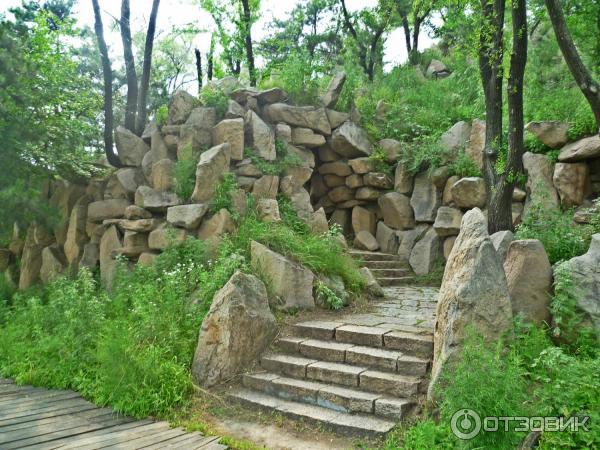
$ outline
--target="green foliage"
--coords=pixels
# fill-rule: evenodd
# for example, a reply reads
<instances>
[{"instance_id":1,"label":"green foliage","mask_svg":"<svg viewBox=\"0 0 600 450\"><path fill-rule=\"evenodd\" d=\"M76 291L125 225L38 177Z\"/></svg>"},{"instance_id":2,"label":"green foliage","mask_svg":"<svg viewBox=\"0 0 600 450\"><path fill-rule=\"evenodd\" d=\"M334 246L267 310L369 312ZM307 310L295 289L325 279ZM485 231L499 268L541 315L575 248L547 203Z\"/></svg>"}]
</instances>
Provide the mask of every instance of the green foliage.
<instances>
[{"instance_id":1,"label":"green foliage","mask_svg":"<svg viewBox=\"0 0 600 450\"><path fill-rule=\"evenodd\" d=\"M155 116L155 120L158 126L162 126L166 124L167 123L168 115L168 106L166 105L161 105L156 111Z\"/></svg>"},{"instance_id":2,"label":"green foliage","mask_svg":"<svg viewBox=\"0 0 600 450\"><path fill-rule=\"evenodd\" d=\"M376 147L375 149L368 158L375 172L379 172L391 175L393 170L392 166L390 164L387 160L386 154L380 147Z\"/></svg>"},{"instance_id":3,"label":"green foliage","mask_svg":"<svg viewBox=\"0 0 600 450\"><path fill-rule=\"evenodd\" d=\"M574 225L572 219L574 214L571 210L563 212L557 209L547 208L540 204L532 204L528 214L518 226L515 235L515 239L539 239L542 243L552 264L562 260L570 259L586 252L591 238L590 227Z\"/></svg>"},{"instance_id":4,"label":"green foliage","mask_svg":"<svg viewBox=\"0 0 600 450\"><path fill-rule=\"evenodd\" d=\"M421 137L407 144L403 153L400 157L400 161L404 166L408 172L414 175L426 169L434 169L444 165L449 158L447 152L438 142L437 138L429 137Z\"/></svg>"},{"instance_id":5,"label":"green foliage","mask_svg":"<svg viewBox=\"0 0 600 450\"><path fill-rule=\"evenodd\" d=\"M324 283L322 281L318 281L316 291L317 297L322 300L323 304L327 306L330 310L338 310L344 307L344 303L343 299L338 296L335 292Z\"/></svg>"},{"instance_id":6,"label":"green foliage","mask_svg":"<svg viewBox=\"0 0 600 450\"><path fill-rule=\"evenodd\" d=\"M194 191L196 179L196 171L199 155L193 154L191 144L182 150L182 157L179 158L175 164L173 173L175 182L175 192L181 199L189 199Z\"/></svg>"},{"instance_id":7,"label":"green foliage","mask_svg":"<svg viewBox=\"0 0 600 450\"><path fill-rule=\"evenodd\" d=\"M449 165L451 175L455 175L461 178L466 177L482 177L481 171L472 158L466 154L465 150L460 150L456 158Z\"/></svg>"},{"instance_id":8,"label":"green foliage","mask_svg":"<svg viewBox=\"0 0 600 450\"><path fill-rule=\"evenodd\" d=\"M238 185L237 184L235 175L230 172L223 173L223 178L216 188L215 193L212 199L210 207L210 212L215 213L222 209L227 209L230 213L234 213L232 206L232 192L237 189Z\"/></svg>"},{"instance_id":9,"label":"green foliage","mask_svg":"<svg viewBox=\"0 0 600 450\"><path fill-rule=\"evenodd\" d=\"M265 175L282 175L288 167L301 165L304 163L297 154L288 152L286 145L283 141L277 140L276 143L276 159L273 161L267 161L256 154L252 148L246 148L244 151L244 156L250 159L255 166Z\"/></svg>"},{"instance_id":10,"label":"green foliage","mask_svg":"<svg viewBox=\"0 0 600 450\"><path fill-rule=\"evenodd\" d=\"M216 111L217 119L219 120L223 118L228 107L228 98L222 90L217 87L213 84L208 84L200 91L199 96L201 102L203 106L214 107Z\"/></svg>"}]
</instances>

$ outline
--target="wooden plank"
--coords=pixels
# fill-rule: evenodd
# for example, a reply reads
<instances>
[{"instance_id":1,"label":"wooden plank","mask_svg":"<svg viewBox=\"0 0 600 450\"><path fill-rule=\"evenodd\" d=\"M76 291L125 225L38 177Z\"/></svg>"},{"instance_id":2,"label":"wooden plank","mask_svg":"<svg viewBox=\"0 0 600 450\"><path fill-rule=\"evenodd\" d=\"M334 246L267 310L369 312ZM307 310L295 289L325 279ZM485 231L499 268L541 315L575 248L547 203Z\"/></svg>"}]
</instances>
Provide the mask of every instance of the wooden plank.
<instances>
[{"instance_id":1,"label":"wooden plank","mask_svg":"<svg viewBox=\"0 0 600 450\"><path fill-rule=\"evenodd\" d=\"M14 381L10 379L4 378L0 378L0 384L14 384Z\"/></svg>"},{"instance_id":2,"label":"wooden plank","mask_svg":"<svg viewBox=\"0 0 600 450\"><path fill-rule=\"evenodd\" d=\"M100 422L92 423L74 428L52 432L40 436L36 436L11 442L6 444L2 444L1 448L4 450L18 449L43 442L47 442L66 437L78 435L89 432L112 427L121 423L115 423L114 419L107 424Z\"/></svg>"},{"instance_id":3,"label":"wooden plank","mask_svg":"<svg viewBox=\"0 0 600 450\"><path fill-rule=\"evenodd\" d=\"M24 428L12 428L0 430L0 442L10 442L30 438L35 436L39 436L57 431L70 429L95 423L107 422L110 419L116 420L113 416L112 412L107 413L100 410L91 410L88 417L76 417L72 416L65 418L61 418L52 422L37 425L35 422L28 422ZM19 425L15 425L12 427L19 427Z\"/></svg>"},{"instance_id":4,"label":"wooden plank","mask_svg":"<svg viewBox=\"0 0 600 450\"><path fill-rule=\"evenodd\" d=\"M9 425L4 425L0 424L0 434L20 429L24 429L34 427L40 427L51 424L59 424L71 419L89 420L91 418L107 414L117 414L108 408L94 408L87 411L81 412L77 414L69 414L50 417L33 421L22 422Z\"/></svg>"},{"instance_id":5,"label":"wooden plank","mask_svg":"<svg viewBox=\"0 0 600 450\"><path fill-rule=\"evenodd\" d=\"M48 418L53 417L59 417L70 414L87 411L97 407L93 405L75 406L69 407L59 410L51 410L49 411L31 415L23 416L11 419L4 420L0 420L0 427L17 423L25 423L29 421L34 421Z\"/></svg>"},{"instance_id":6,"label":"wooden plank","mask_svg":"<svg viewBox=\"0 0 600 450\"><path fill-rule=\"evenodd\" d=\"M7 395L18 393L28 392L33 391L36 389L32 387L24 387L13 385L0 385L0 397Z\"/></svg>"},{"instance_id":7,"label":"wooden plank","mask_svg":"<svg viewBox=\"0 0 600 450\"><path fill-rule=\"evenodd\" d=\"M74 397L76 398L67 399L61 402L55 402L44 404L31 406L26 408L16 408L13 410L0 415L0 420L10 419L18 417L22 417L52 410L58 410L77 405L83 406L84 405L91 405L91 403L86 401L79 397Z\"/></svg>"},{"instance_id":8,"label":"wooden plank","mask_svg":"<svg viewBox=\"0 0 600 450\"><path fill-rule=\"evenodd\" d=\"M25 398L29 398L48 395L54 394L55 396L59 392L63 391L50 391L42 389L37 390L29 392L21 392L0 396L0 405L17 399Z\"/></svg>"},{"instance_id":9,"label":"wooden plank","mask_svg":"<svg viewBox=\"0 0 600 450\"><path fill-rule=\"evenodd\" d=\"M168 425L164 422L152 422L152 423L119 431L119 430L101 435L86 437L82 436L80 440L72 438L69 445L65 447L61 447L61 450L72 449L83 450L87 450L105 448L142 437L154 435L169 429ZM136 424L139 422L131 422Z\"/></svg>"},{"instance_id":10,"label":"wooden plank","mask_svg":"<svg viewBox=\"0 0 600 450\"><path fill-rule=\"evenodd\" d=\"M225 445L221 444L218 443L218 439L214 441L209 443L205 445L202 445L193 449L190 448L189 450L226 450L229 448Z\"/></svg>"},{"instance_id":11,"label":"wooden plank","mask_svg":"<svg viewBox=\"0 0 600 450\"><path fill-rule=\"evenodd\" d=\"M27 450L48 450L59 449L63 450L70 449L78 449L87 448L86 445L92 445L88 448L97 448L97 443L110 438L123 432L128 430L146 427L146 426L156 423L150 420L143 420L139 421L133 421L112 427L94 431L80 435L70 436L60 439L27 447Z\"/></svg>"},{"instance_id":12,"label":"wooden plank","mask_svg":"<svg viewBox=\"0 0 600 450\"><path fill-rule=\"evenodd\" d=\"M0 411L4 411L11 408L15 405L24 405L28 403L36 402L38 403L55 401L55 399L60 399L69 398L80 397L78 394L71 391L66 391L64 392L51 392L35 395L19 396L12 398L8 399L4 402L0 402Z\"/></svg>"},{"instance_id":13,"label":"wooden plank","mask_svg":"<svg viewBox=\"0 0 600 450\"><path fill-rule=\"evenodd\" d=\"M202 444L203 446L221 438L214 436L203 436L202 434L194 432L195 433L187 433L179 437L170 440L166 443L157 443L144 448L144 450L168 450L184 448L186 449L199 448Z\"/></svg>"},{"instance_id":14,"label":"wooden plank","mask_svg":"<svg viewBox=\"0 0 600 450\"><path fill-rule=\"evenodd\" d=\"M167 441L175 437L185 434L185 431L178 429L169 429L150 436L144 436L125 442L116 444L109 447L99 447L102 448L106 448L124 450L135 450L143 448L148 445Z\"/></svg>"}]
</instances>

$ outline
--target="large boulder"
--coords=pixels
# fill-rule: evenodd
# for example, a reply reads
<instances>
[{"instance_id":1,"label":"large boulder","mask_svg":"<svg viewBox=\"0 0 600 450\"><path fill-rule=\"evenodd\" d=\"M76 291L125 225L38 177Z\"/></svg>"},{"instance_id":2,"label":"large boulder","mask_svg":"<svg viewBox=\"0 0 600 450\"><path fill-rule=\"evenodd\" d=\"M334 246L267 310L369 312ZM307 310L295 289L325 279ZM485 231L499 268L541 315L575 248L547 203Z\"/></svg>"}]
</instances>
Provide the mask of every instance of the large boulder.
<instances>
[{"instance_id":1,"label":"large boulder","mask_svg":"<svg viewBox=\"0 0 600 450\"><path fill-rule=\"evenodd\" d=\"M514 239L513 233L509 230L503 230L495 233L490 236L491 241L499 256L502 263L504 263L509 248Z\"/></svg>"},{"instance_id":2,"label":"large boulder","mask_svg":"<svg viewBox=\"0 0 600 450\"><path fill-rule=\"evenodd\" d=\"M380 221L377 225L376 239L382 252L390 254L396 254L398 250L398 236L395 230L387 226L384 222Z\"/></svg>"},{"instance_id":3,"label":"large boulder","mask_svg":"<svg viewBox=\"0 0 600 450\"><path fill-rule=\"evenodd\" d=\"M433 225L433 227L439 236L442 237L454 236L459 234L461 221L463 216L462 212L459 209L443 206L438 209L436 219Z\"/></svg>"},{"instance_id":4,"label":"large boulder","mask_svg":"<svg viewBox=\"0 0 600 450\"><path fill-rule=\"evenodd\" d=\"M180 160L182 152L186 152L190 149L195 152L208 148L212 146L212 130L216 123L216 110L212 107L198 107L193 109L187 120L180 128L177 153Z\"/></svg>"},{"instance_id":5,"label":"large boulder","mask_svg":"<svg viewBox=\"0 0 600 450\"><path fill-rule=\"evenodd\" d=\"M375 237L369 232L365 230L361 230L356 236L354 240L354 244L355 248L363 250L371 251L375 251L379 249L379 244Z\"/></svg>"},{"instance_id":6,"label":"large boulder","mask_svg":"<svg viewBox=\"0 0 600 450\"><path fill-rule=\"evenodd\" d=\"M583 315L582 327L593 327L596 331L600 333L600 272L598 269L600 266L600 234L593 234L590 246L586 254L573 258L565 263L567 272L570 276L574 290L573 294L577 302L577 308Z\"/></svg>"},{"instance_id":7,"label":"large boulder","mask_svg":"<svg viewBox=\"0 0 600 450\"><path fill-rule=\"evenodd\" d=\"M114 219L123 217L126 209L130 206L130 202L126 199L111 199L107 200L104 200L88 203L87 220L91 222L101 222L106 219Z\"/></svg>"},{"instance_id":8,"label":"large boulder","mask_svg":"<svg viewBox=\"0 0 600 450\"><path fill-rule=\"evenodd\" d=\"M135 197L135 204L140 207L152 212L165 212L169 207L177 205L181 203L181 201L175 193L169 192L159 192L147 186L141 186L136 190Z\"/></svg>"},{"instance_id":9,"label":"large boulder","mask_svg":"<svg viewBox=\"0 0 600 450\"><path fill-rule=\"evenodd\" d=\"M459 180L452 185L451 192L452 200L457 207L469 209L475 207L481 208L485 206L487 198L486 188L484 180L478 177L466 177Z\"/></svg>"},{"instance_id":10,"label":"large boulder","mask_svg":"<svg viewBox=\"0 0 600 450\"><path fill-rule=\"evenodd\" d=\"M276 160L275 135L272 129L253 111L249 110L246 116L245 129L245 138L249 146L250 146L256 151L257 155L266 160Z\"/></svg>"},{"instance_id":11,"label":"large boulder","mask_svg":"<svg viewBox=\"0 0 600 450\"><path fill-rule=\"evenodd\" d=\"M353 159L349 160L348 163L353 171L357 174L366 174L370 172L375 170L374 163L370 158L366 157L360 157Z\"/></svg>"},{"instance_id":12,"label":"large boulder","mask_svg":"<svg viewBox=\"0 0 600 450\"><path fill-rule=\"evenodd\" d=\"M363 176L363 181L365 185L380 189L387 190L392 188L394 184L392 178L388 175L384 173L378 172L371 172Z\"/></svg>"},{"instance_id":13,"label":"large boulder","mask_svg":"<svg viewBox=\"0 0 600 450\"><path fill-rule=\"evenodd\" d=\"M195 97L184 91L179 90L175 93L171 99L168 110L168 125L174 125L183 124L188 118L192 110L198 101Z\"/></svg>"},{"instance_id":14,"label":"large boulder","mask_svg":"<svg viewBox=\"0 0 600 450\"><path fill-rule=\"evenodd\" d=\"M205 387L209 387L229 380L235 376L244 372L260 356L277 334L277 322L270 310L267 292L264 284L257 277L236 271L222 289L215 294L210 309L202 323L192 366L192 374L196 383Z\"/></svg>"},{"instance_id":15,"label":"large boulder","mask_svg":"<svg viewBox=\"0 0 600 450\"><path fill-rule=\"evenodd\" d=\"M139 168L133 168L123 168L118 170L109 178L105 188L104 199L117 198L121 198L132 199L138 186L144 183L144 176L142 172Z\"/></svg>"},{"instance_id":16,"label":"large boulder","mask_svg":"<svg viewBox=\"0 0 600 450\"><path fill-rule=\"evenodd\" d=\"M282 103L276 103L266 106L264 109L265 116L271 123L283 122L293 126L309 128L322 134L327 135L331 134L331 127L326 112L324 108L318 108L310 106L294 106Z\"/></svg>"},{"instance_id":17,"label":"large boulder","mask_svg":"<svg viewBox=\"0 0 600 450\"><path fill-rule=\"evenodd\" d=\"M259 219L265 222L280 222L281 218L278 203L276 199L266 198L260 198L257 202L256 207L256 211Z\"/></svg>"},{"instance_id":18,"label":"large boulder","mask_svg":"<svg viewBox=\"0 0 600 450\"><path fill-rule=\"evenodd\" d=\"M65 270L67 265L67 261L61 249L56 245L52 245L43 249L41 257L42 258L42 262L40 270L40 279L43 283L47 283L62 275Z\"/></svg>"},{"instance_id":19,"label":"large boulder","mask_svg":"<svg viewBox=\"0 0 600 450\"><path fill-rule=\"evenodd\" d=\"M338 127L345 122L350 119L350 114L343 112L335 111L331 109L326 109L326 113L332 129L334 129Z\"/></svg>"},{"instance_id":20,"label":"large boulder","mask_svg":"<svg viewBox=\"0 0 600 450\"><path fill-rule=\"evenodd\" d=\"M187 231L184 229L168 227L165 223L163 225L150 232L148 236L148 245L151 250L163 250L174 244L183 242L187 237Z\"/></svg>"},{"instance_id":21,"label":"large boulder","mask_svg":"<svg viewBox=\"0 0 600 450\"><path fill-rule=\"evenodd\" d=\"M88 206L90 202L90 197L86 195L79 199L73 208L70 216L66 240L64 246L64 254L69 265L77 263L83 251L84 246L88 240L86 232L86 225Z\"/></svg>"},{"instance_id":22,"label":"large boulder","mask_svg":"<svg viewBox=\"0 0 600 450\"><path fill-rule=\"evenodd\" d=\"M442 249L442 240L433 227L430 227L423 237L415 244L410 255L409 263L416 275L426 275L432 270L437 260L443 256Z\"/></svg>"},{"instance_id":23,"label":"large boulder","mask_svg":"<svg viewBox=\"0 0 600 450\"><path fill-rule=\"evenodd\" d=\"M335 73L330 81L328 86L326 92L322 95L320 100L324 107L329 108L335 107L344 85L347 77L345 71L340 71Z\"/></svg>"},{"instance_id":24,"label":"large boulder","mask_svg":"<svg viewBox=\"0 0 600 450\"><path fill-rule=\"evenodd\" d=\"M150 177L152 187L156 190L161 192L170 191L172 190L175 184L174 172L175 164L171 159L167 158L160 160L153 164Z\"/></svg>"},{"instance_id":25,"label":"large boulder","mask_svg":"<svg viewBox=\"0 0 600 450\"><path fill-rule=\"evenodd\" d=\"M400 260L404 262L408 262L415 244L422 238L429 229L429 225L421 223L417 225L414 229L402 231L397 232L399 239L399 244L397 253Z\"/></svg>"},{"instance_id":26,"label":"large boulder","mask_svg":"<svg viewBox=\"0 0 600 450\"><path fill-rule=\"evenodd\" d=\"M561 149L558 158L559 162L577 162L596 158L600 157L600 135L595 135L590 137L584 138L566 145Z\"/></svg>"},{"instance_id":27,"label":"large boulder","mask_svg":"<svg viewBox=\"0 0 600 450\"><path fill-rule=\"evenodd\" d=\"M365 287L367 292L372 295L376 297L384 297L385 293L375 277L372 273L370 269L366 267L359 268L359 270L365 280Z\"/></svg>"},{"instance_id":28,"label":"large boulder","mask_svg":"<svg viewBox=\"0 0 600 450\"><path fill-rule=\"evenodd\" d=\"M391 163L396 161L400 155L402 151L402 146L400 142L394 139L387 138L379 141L379 146L385 155L387 161Z\"/></svg>"},{"instance_id":29,"label":"large boulder","mask_svg":"<svg viewBox=\"0 0 600 450\"><path fill-rule=\"evenodd\" d=\"M197 228L208 209L208 204L189 204L187 205L181 205L169 207L167 210L167 222L174 226L184 228L190 230Z\"/></svg>"},{"instance_id":30,"label":"large boulder","mask_svg":"<svg viewBox=\"0 0 600 450\"><path fill-rule=\"evenodd\" d=\"M464 152L472 159L480 170L483 170L483 165L485 142L486 126L486 122L478 119L476 119L472 122L469 140Z\"/></svg>"},{"instance_id":31,"label":"large boulder","mask_svg":"<svg viewBox=\"0 0 600 450\"><path fill-rule=\"evenodd\" d=\"M124 166L141 166L144 155L150 150L147 144L139 137L127 129L121 126L118 126L115 132L115 142L117 149L119 159Z\"/></svg>"},{"instance_id":32,"label":"large boulder","mask_svg":"<svg viewBox=\"0 0 600 450\"><path fill-rule=\"evenodd\" d=\"M291 134L291 140L292 144L312 148L321 146L325 145L326 141L324 136L320 134L314 133L312 129L306 128L293 128Z\"/></svg>"},{"instance_id":33,"label":"large boulder","mask_svg":"<svg viewBox=\"0 0 600 450\"><path fill-rule=\"evenodd\" d=\"M145 177L150 179L153 164L161 160L166 159L171 157L168 147L160 131L154 130L151 135L150 151L145 154L142 161L142 170Z\"/></svg>"},{"instance_id":34,"label":"large boulder","mask_svg":"<svg viewBox=\"0 0 600 450\"><path fill-rule=\"evenodd\" d=\"M504 268L511 300L513 315L521 314L524 320L540 325L544 323L550 324L550 313L549 309L552 283L552 268L545 250L541 242L535 239L513 241L510 245L504 263Z\"/></svg>"},{"instance_id":35,"label":"large boulder","mask_svg":"<svg viewBox=\"0 0 600 450\"><path fill-rule=\"evenodd\" d=\"M276 198L279 186L279 177L275 175L264 175L256 181L253 185L252 192L256 198Z\"/></svg>"},{"instance_id":36,"label":"large boulder","mask_svg":"<svg viewBox=\"0 0 600 450\"><path fill-rule=\"evenodd\" d=\"M440 137L440 143L442 147L448 151L451 156L455 155L459 150L465 148L469 140L471 133L471 124L464 121L461 121L456 123Z\"/></svg>"},{"instance_id":37,"label":"large boulder","mask_svg":"<svg viewBox=\"0 0 600 450\"><path fill-rule=\"evenodd\" d=\"M375 234L376 220L375 214L371 211L367 209L360 206L355 206L352 210L351 221L352 229L355 234L357 234L361 231L365 230L372 234Z\"/></svg>"},{"instance_id":38,"label":"large boulder","mask_svg":"<svg viewBox=\"0 0 600 450\"><path fill-rule=\"evenodd\" d=\"M30 225L27 232L22 252L20 267L20 276L18 285L20 290L27 289L35 284L39 279L40 272L42 261L42 253L44 245L37 243L35 237L37 225Z\"/></svg>"},{"instance_id":39,"label":"large boulder","mask_svg":"<svg viewBox=\"0 0 600 450\"><path fill-rule=\"evenodd\" d=\"M565 208L569 208L581 205L585 199L588 188L589 180L589 169L587 163L556 163L553 176L553 183L559 195L561 202Z\"/></svg>"},{"instance_id":40,"label":"large boulder","mask_svg":"<svg viewBox=\"0 0 600 450\"><path fill-rule=\"evenodd\" d=\"M254 269L264 274L270 282L274 294L281 299L281 307L285 309L313 309L315 305L313 294L313 288L314 276L312 272L304 267L273 251L256 241L251 241L251 264Z\"/></svg>"},{"instance_id":41,"label":"large boulder","mask_svg":"<svg viewBox=\"0 0 600 450\"><path fill-rule=\"evenodd\" d=\"M432 399L434 387L438 384L440 376L446 371L461 350L469 327L489 341L494 341L500 338L503 333L510 328L512 321L512 311L509 291L502 264L488 235L487 222L481 210L476 208L469 211L464 215L460 232L447 261L443 279L438 298L437 311L437 318L434 335L434 356L431 380L428 395Z\"/></svg>"},{"instance_id":42,"label":"large boulder","mask_svg":"<svg viewBox=\"0 0 600 450\"><path fill-rule=\"evenodd\" d=\"M410 202L414 212L415 221L433 223L435 220L437 210L441 203L441 198L442 194L441 190L436 187L431 180L427 172L422 172L415 177L414 182L414 187Z\"/></svg>"},{"instance_id":43,"label":"large boulder","mask_svg":"<svg viewBox=\"0 0 600 450\"><path fill-rule=\"evenodd\" d=\"M346 162L342 161L334 161L336 162L331 162L323 164L317 169L321 175L328 175L330 174L342 177L348 176L352 174L352 170Z\"/></svg>"},{"instance_id":44,"label":"large boulder","mask_svg":"<svg viewBox=\"0 0 600 450\"><path fill-rule=\"evenodd\" d=\"M116 277L119 263L113 257L113 251L123 247L121 236L116 226L112 225L106 229L101 239L99 248L100 276L102 285L109 291L111 291Z\"/></svg>"},{"instance_id":45,"label":"large boulder","mask_svg":"<svg viewBox=\"0 0 600 450\"><path fill-rule=\"evenodd\" d=\"M410 204L410 201L408 197L397 192L390 192L379 197L378 204L383 214L383 219L386 225L397 230L402 230L414 228L415 224L413 209Z\"/></svg>"},{"instance_id":46,"label":"large boulder","mask_svg":"<svg viewBox=\"0 0 600 450\"><path fill-rule=\"evenodd\" d=\"M400 161L396 167L395 171L394 184L394 190L399 193L404 194L409 194L412 192L413 188L414 177L406 168Z\"/></svg>"},{"instance_id":47,"label":"large boulder","mask_svg":"<svg viewBox=\"0 0 600 450\"><path fill-rule=\"evenodd\" d=\"M232 233L235 229L235 225L232 217L228 210L223 208L207 220L203 222L198 232L198 238L204 240L210 240L217 243L224 235Z\"/></svg>"},{"instance_id":48,"label":"large boulder","mask_svg":"<svg viewBox=\"0 0 600 450\"><path fill-rule=\"evenodd\" d=\"M554 172L553 163L545 155L528 152L523 155L523 166L528 176L526 187L529 196L527 197L526 208L531 204L543 206L545 210L557 209L559 204L558 195L556 190L552 182L553 172Z\"/></svg>"},{"instance_id":49,"label":"large boulder","mask_svg":"<svg viewBox=\"0 0 600 450\"><path fill-rule=\"evenodd\" d=\"M352 122L348 121L338 128L334 130L331 141L331 146L334 151L339 154L346 157L352 158L368 156L372 153L373 148L364 129Z\"/></svg>"},{"instance_id":50,"label":"large boulder","mask_svg":"<svg viewBox=\"0 0 600 450\"><path fill-rule=\"evenodd\" d=\"M562 147L564 145L568 142L568 137L567 133L569 128L569 124L564 122L556 121L543 121L539 122L529 122L524 128L531 133L540 141L545 145L553 149Z\"/></svg>"},{"instance_id":51,"label":"large boulder","mask_svg":"<svg viewBox=\"0 0 600 450\"><path fill-rule=\"evenodd\" d=\"M196 168L196 181L194 190L191 198L193 202L202 203L209 201L213 196L216 189L217 185L221 180L225 172L228 171L230 162L230 145L227 143L223 143L212 148L202 154Z\"/></svg>"}]
</instances>

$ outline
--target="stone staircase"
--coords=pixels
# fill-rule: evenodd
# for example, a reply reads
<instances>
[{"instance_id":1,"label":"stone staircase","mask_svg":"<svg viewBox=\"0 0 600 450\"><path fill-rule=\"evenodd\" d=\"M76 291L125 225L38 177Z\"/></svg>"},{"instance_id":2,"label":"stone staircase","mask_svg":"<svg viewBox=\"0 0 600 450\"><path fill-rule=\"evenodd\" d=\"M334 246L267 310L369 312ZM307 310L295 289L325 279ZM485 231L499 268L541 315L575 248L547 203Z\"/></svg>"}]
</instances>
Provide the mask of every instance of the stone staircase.
<instances>
[{"instance_id":1,"label":"stone staircase","mask_svg":"<svg viewBox=\"0 0 600 450\"><path fill-rule=\"evenodd\" d=\"M379 437L391 430L398 422L415 411L420 398L426 393L433 350L432 327L437 290L429 288L402 287L384 288L387 298L374 305L372 312L342 315L334 320L301 322L293 325L287 336L279 338L272 349L261 358L259 371L244 375L242 385L230 391L230 397L251 408L277 412L288 417L328 428L349 435Z\"/></svg>"},{"instance_id":2,"label":"stone staircase","mask_svg":"<svg viewBox=\"0 0 600 450\"><path fill-rule=\"evenodd\" d=\"M382 287L393 286L400 286L414 281L414 274L407 263L399 260L397 255L375 252L356 250L351 250L350 255L357 260L362 267L368 267Z\"/></svg>"}]
</instances>

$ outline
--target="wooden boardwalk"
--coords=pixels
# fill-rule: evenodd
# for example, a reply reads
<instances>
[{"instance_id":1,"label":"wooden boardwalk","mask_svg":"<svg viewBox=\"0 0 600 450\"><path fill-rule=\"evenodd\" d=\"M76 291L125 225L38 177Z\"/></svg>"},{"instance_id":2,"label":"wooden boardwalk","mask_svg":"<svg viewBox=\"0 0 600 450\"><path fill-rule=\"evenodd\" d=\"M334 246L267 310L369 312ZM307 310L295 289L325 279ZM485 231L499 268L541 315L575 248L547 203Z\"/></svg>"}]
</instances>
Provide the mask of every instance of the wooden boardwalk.
<instances>
[{"instance_id":1,"label":"wooden boardwalk","mask_svg":"<svg viewBox=\"0 0 600 450\"><path fill-rule=\"evenodd\" d=\"M214 436L207 437L197 432L188 433L181 429L172 429L167 422L157 422L150 420L136 420L119 415L108 408L100 408L85 400L75 392L50 390L28 386L17 386L10 380L0 379L0 449L96 449L187 449L219 450L228 448L218 443L220 437Z\"/></svg>"}]
</instances>

